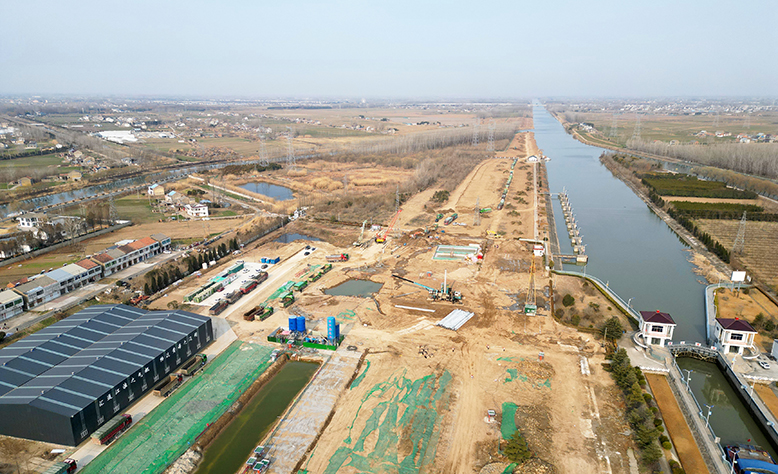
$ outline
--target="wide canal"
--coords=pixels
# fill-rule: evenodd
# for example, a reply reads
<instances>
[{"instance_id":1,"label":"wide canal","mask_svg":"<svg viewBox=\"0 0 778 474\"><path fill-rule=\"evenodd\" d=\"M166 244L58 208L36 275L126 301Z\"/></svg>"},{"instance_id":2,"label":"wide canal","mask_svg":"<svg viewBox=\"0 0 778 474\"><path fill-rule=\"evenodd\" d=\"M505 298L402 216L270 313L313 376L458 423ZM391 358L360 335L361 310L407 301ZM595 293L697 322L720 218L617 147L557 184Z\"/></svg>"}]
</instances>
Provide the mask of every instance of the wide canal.
<instances>
[{"instance_id":1,"label":"wide canal","mask_svg":"<svg viewBox=\"0 0 778 474\"><path fill-rule=\"evenodd\" d=\"M551 160L547 165L550 193L557 193L566 189L583 237L589 261L585 267L566 265L566 270L585 272L601 279L637 310L670 312L678 325L674 334L674 341L705 342L704 282L693 271L685 245L665 223L651 211L637 195L598 161L604 150L581 143L565 132L563 126L542 107L535 105L534 110L535 138L538 146ZM682 368L693 368L690 385L699 403L713 405L710 424L723 443L744 443L749 439L772 452L770 445L742 403L715 364L686 359L677 359ZM563 255L573 253L559 202L555 197L554 208L556 227Z\"/></svg>"}]
</instances>

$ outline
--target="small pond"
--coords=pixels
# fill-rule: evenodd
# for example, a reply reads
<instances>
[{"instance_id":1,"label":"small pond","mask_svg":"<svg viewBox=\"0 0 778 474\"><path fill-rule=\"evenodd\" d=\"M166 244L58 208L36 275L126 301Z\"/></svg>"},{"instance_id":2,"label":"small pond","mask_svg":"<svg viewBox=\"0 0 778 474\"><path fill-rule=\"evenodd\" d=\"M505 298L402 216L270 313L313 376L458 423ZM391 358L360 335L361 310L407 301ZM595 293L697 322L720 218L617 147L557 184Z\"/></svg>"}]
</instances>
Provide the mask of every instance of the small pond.
<instances>
[{"instance_id":1,"label":"small pond","mask_svg":"<svg viewBox=\"0 0 778 474\"><path fill-rule=\"evenodd\" d=\"M276 200L281 201L289 200L294 198L293 191L289 188L264 182L253 182L240 185L239 187L245 190L267 196Z\"/></svg>"},{"instance_id":2,"label":"small pond","mask_svg":"<svg viewBox=\"0 0 778 474\"><path fill-rule=\"evenodd\" d=\"M383 284L367 280L352 279L342 283L332 288L325 290L326 294L338 296L349 296L370 297L382 288Z\"/></svg>"},{"instance_id":3,"label":"small pond","mask_svg":"<svg viewBox=\"0 0 778 474\"><path fill-rule=\"evenodd\" d=\"M273 241L275 242L284 243L290 243L299 240L317 241L321 241L321 239L312 236L296 233L288 233L282 235Z\"/></svg>"}]
</instances>

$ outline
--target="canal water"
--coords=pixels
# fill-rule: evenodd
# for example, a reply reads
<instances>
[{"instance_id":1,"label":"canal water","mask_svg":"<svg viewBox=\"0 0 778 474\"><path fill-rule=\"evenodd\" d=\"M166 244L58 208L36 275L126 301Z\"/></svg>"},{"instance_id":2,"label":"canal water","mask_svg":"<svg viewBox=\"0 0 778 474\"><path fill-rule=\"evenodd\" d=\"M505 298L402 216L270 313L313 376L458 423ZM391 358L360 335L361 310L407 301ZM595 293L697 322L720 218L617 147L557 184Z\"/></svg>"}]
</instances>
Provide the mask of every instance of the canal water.
<instances>
[{"instance_id":1,"label":"canal water","mask_svg":"<svg viewBox=\"0 0 778 474\"><path fill-rule=\"evenodd\" d=\"M721 440L722 445L747 443L760 446L770 452L774 459L778 459L777 453L750 414L742 404L736 393L716 364L689 358L678 358L677 362L686 377L686 370L692 370L689 379L689 385L703 411L703 416L707 416L708 408L703 405L712 405L709 421L716 434Z\"/></svg>"},{"instance_id":2,"label":"canal water","mask_svg":"<svg viewBox=\"0 0 778 474\"><path fill-rule=\"evenodd\" d=\"M292 190L289 188L264 182L252 182L239 186L239 187L245 190L260 194L274 199L278 201L282 201L289 200L294 198Z\"/></svg>"},{"instance_id":3,"label":"canal water","mask_svg":"<svg viewBox=\"0 0 778 474\"><path fill-rule=\"evenodd\" d=\"M650 210L638 196L599 162L599 157L604 150L583 144L567 134L561 124L542 107L534 107L535 137L538 146L551 160L547 164L550 193L557 193L566 188L590 261L585 267L566 265L566 270L583 271L604 281L625 300L631 300L631 306L638 310L652 311L659 310L670 313L678 324L674 334L674 341L705 342L704 289L701 278L694 274L684 245L670 228ZM554 212L561 253L573 254L559 200L554 196Z\"/></svg>"},{"instance_id":4,"label":"canal water","mask_svg":"<svg viewBox=\"0 0 778 474\"><path fill-rule=\"evenodd\" d=\"M547 163L550 192L556 193L566 189L586 246L589 262L585 267L566 265L567 270L585 272L601 279L637 310L670 312L677 324L673 341L705 342L704 282L693 271L685 245L665 223L652 212L638 196L599 162L599 157L604 150L581 143L565 132L561 124L542 107L535 105L534 110L535 136L538 147L552 160ZM683 368L694 368L690 385L699 403L715 405L709 423L724 443L744 443L748 439L768 450L770 445L717 366L711 363L679 358L677 363ZM554 198L554 212L562 253L573 254L558 198Z\"/></svg>"},{"instance_id":5,"label":"canal water","mask_svg":"<svg viewBox=\"0 0 778 474\"><path fill-rule=\"evenodd\" d=\"M383 285L369 280L351 279L332 288L325 290L326 294L338 296L347 296L370 297L379 291Z\"/></svg>"},{"instance_id":6,"label":"canal water","mask_svg":"<svg viewBox=\"0 0 778 474\"><path fill-rule=\"evenodd\" d=\"M274 377L263 386L237 416L204 452L204 456L195 474L235 474L243 466L255 448L297 395L307 384L318 368L319 364L291 361L285 364Z\"/></svg>"}]
</instances>

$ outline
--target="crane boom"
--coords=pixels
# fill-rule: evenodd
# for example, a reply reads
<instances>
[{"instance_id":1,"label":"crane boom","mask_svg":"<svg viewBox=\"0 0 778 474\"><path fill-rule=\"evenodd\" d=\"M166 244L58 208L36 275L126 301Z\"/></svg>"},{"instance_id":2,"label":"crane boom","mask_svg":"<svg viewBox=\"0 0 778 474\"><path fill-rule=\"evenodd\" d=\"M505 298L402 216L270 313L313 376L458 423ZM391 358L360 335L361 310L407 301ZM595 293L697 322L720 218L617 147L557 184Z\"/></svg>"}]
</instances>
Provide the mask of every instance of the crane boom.
<instances>
[{"instance_id":1,"label":"crane boom","mask_svg":"<svg viewBox=\"0 0 778 474\"><path fill-rule=\"evenodd\" d=\"M436 293L438 290L416 282L398 275L397 275L392 274L393 277L409 283L423 288L427 290L432 293Z\"/></svg>"},{"instance_id":2,"label":"crane boom","mask_svg":"<svg viewBox=\"0 0 778 474\"><path fill-rule=\"evenodd\" d=\"M384 243L388 235L394 227L398 219L400 212L403 210L399 208L389 225L385 231L380 231L377 235L375 239L375 243Z\"/></svg>"}]
</instances>

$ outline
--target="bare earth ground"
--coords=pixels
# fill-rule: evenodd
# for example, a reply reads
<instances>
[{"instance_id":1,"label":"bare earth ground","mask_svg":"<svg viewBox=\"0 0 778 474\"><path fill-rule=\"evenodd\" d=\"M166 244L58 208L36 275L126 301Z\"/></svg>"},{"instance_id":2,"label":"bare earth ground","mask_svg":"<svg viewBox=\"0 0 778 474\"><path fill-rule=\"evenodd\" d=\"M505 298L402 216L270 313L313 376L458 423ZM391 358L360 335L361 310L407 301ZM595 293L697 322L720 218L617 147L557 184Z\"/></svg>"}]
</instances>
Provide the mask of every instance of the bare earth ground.
<instances>
[{"instance_id":1,"label":"bare earth ground","mask_svg":"<svg viewBox=\"0 0 778 474\"><path fill-rule=\"evenodd\" d=\"M747 319L750 323L759 312L764 315L765 321L770 320L778 324L778 307L760 291L752 289L746 294L741 291L737 293L729 289L719 289L717 292L718 313L719 317ZM768 352L772 349L772 339L759 334L755 338L756 345L761 345L762 349Z\"/></svg>"},{"instance_id":2,"label":"bare earth ground","mask_svg":"<svg viewBox=\"0 0 778 474\"><path fill-rule=\"evenodd\" d=\"M351 472L476 472L491 462L504 460L497 450L502 424L510 427L511 421L526 436L539 464L555 472L630 472L626 452L633 445L623 418L623 400L608 374L600 368L604 352L591 336L558 324L549 317L530 318L508 309L526 296L531 256L529 245L508 238L490 243L483 238L486 223L498 221L507 210L495 211L476 233L470 226L431 234L428 238L391 238L386 246L373 245L365 249L338 247L326 242L266 243L241 255L245 261L257 261L260 256L282 256L282 263L271 271L271 279L219 316L226 318L240 338L262 337L285 323L290 314L305 314L314 331L323 332L325 316L335 315L347 336L343 344L356 346L360 352L369 349L362 377L340 396L333 417L302 466L312 473ZM264 322L243 322L241 314L269 297L285 281L304 278L307 265L324 264L324 255L342 250L351 254L349 262L335 264L335 269L297 295L297 303L284 310L275 305L276 313ZM448 283L464 294L465 304L457 307L477 313L458 333L438 327L434 324L456 307L448 303L429 301L425 290L392 278L392 272L433 287L441 286L446 269ZM475 200L478 181L498 179L501 187L507 177L500 168L510 169L509 159L492 159L477 168L455 192L456 202ZM445 243L464 245L478 242L486 248L484 264L432 261L435 245ZM286 232L312 232L345 246L357 239L359 228L300 222L288 227ZM369 279L384 285L374 299L326 295L324 290L352 278ZM402 206L405 219L431 216L424 208L430 193L421 193ZM151 304L153 308L164 308L172 298L180 302L184 295L212 275L208 273ZM542 293L549 280L538 264L537 295L542 314L546 299ZM608 303L601 295L584 292L584 304L597 301L606 315ZM516 172L511 189L526 189L527 170ZM295 256L308 243L319 248L307 259L295 261ZM496 409L498 423L485 423L486 409ZM515 416L504 419L504 404L515 404ZM586 359L591 375L582 375L581 361ZM434 310L430 312L398 308L394 305ZM190 310L204 314L205 306L190 306ZM560 280L558 284L575 290L575 284ZM522 228L528 233L531 219Z\"/></svg>"},{"instance_id":3,"label":"bare earth ground","mask_svg":"<svg viewBox=\"0 0 778 474\"><path fill-rule=\"evenodd\" d=\"M778 285L778 229L778 222L761 222L751 221L746 224L745 250L743 256L736 256L735 260L741 262L746 269L756 275L761 281L774 288ZM701 219L696 221L700 229L708 233L721 243L726 248L731 249L737 236L740 220L711 220Z\"/></svg>"},{"instance_id":4,"label":"bare earth ground","mask_svg":"<svg viewBox=\"0 0 778 474\"><path fill-rule=\"evenodd\" d=\"M774 416L778 416L778 398L773 389L769 385L758 383L754 385L754 390L759 396L773 415Z\"/></svg>"},{"instance_id":5,"label":"bare earth ground","mask_svg":"<svg viewBox=\"0 0 778 474\"><path fill-rule=\"evenodd\" d=\"M0 273L0 284L4 285L9 282L53 268L59 267L66 263L71 263L98 252L122 240L136 240L157 233L165 234L174 240L179 239L201 238L208 235L217 234L237 227L252 216L246 218L230 219L214 219L207 221L171 221L129 226L79 243L50 252L35 258L4 267Z\"/></svg>"},{"instance_id":6,"label":"bare earth ground","mask_svg":"<svg viewBox=\"0 0 778 474\"><path fill-rule=\"evenodd\" d=\"M667 381L664 375L648 374L644 374L650 386L655 399L659 407L670 437L680 459L680 463L687 473L704 473L709 472L696 443Z\"/></svg>"}]
</instances>

